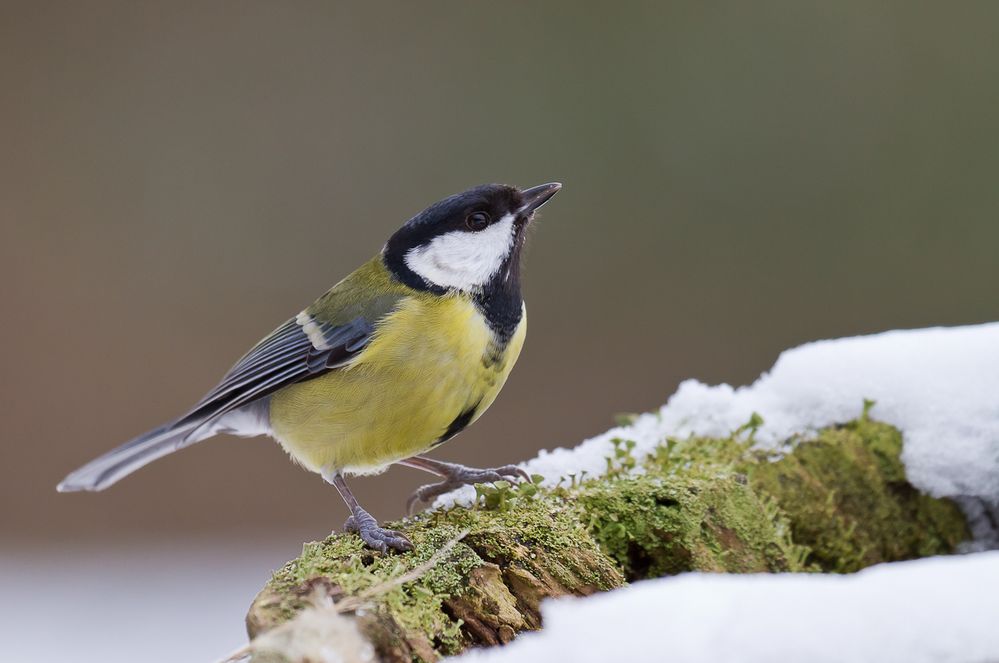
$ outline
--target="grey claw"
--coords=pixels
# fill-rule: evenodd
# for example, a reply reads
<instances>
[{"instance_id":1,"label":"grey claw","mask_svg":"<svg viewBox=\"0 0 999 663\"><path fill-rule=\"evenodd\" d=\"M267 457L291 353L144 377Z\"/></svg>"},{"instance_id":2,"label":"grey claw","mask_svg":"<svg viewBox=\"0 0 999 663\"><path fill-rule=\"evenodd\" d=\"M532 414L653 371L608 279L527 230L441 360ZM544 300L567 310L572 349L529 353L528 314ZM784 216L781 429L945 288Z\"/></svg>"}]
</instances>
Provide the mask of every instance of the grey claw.
<instances>
[{"instance_id":1,"label":"grey claw","mask_svg":"<svg viewBox=\"0 0 999 663\"><path fill-rule=\"evenodd\" d=\"M428 502L440 495L464 485L448 479L438 483L424 485L415 490L407 500L407 511L408 515L412 515L416 504L420 502Z\"/></svg>"},{"instance_id":2,"label":"grey claw","mask_svg":"<svg viewBox=\"0 0 999 663\"><path fill-rule=\"evenodd\" d=\"M504 466L496 469L497 472L506 476L520 478L528 482L533 482L530 474L520 467L514 465Z\"/></svg>"},{"instance_id":3,"label":"grey claw","mask_svg":"<svg viewBox=\"0 0 999 663\"><path fill-rule=\"evenodd\" d=\"M401 551L413 550L413 544L403 535L397 531L380 527L372 516L362 509L358 508L356 512L346 520L344 527L345 531L357 533L368 547L387 554L389 548Z\"/></svg>"},{"instance_id":4,"label":"grey claw","mask_svg":"<svg viewBox=\"0 0 999 663\"><path fill-rule=\"evenodd\" d=\"M407 500L407 513L412 516L416 503L421 502L426 503L445 493L468 484L492 482L510 479L521 479L530 482L531 478L527 472L518 466L510 465L487 469L474 469L456 465L451 474L439 483L424 485L417 489Z\"/></svg>"},{"instance_id":5,"label":"grey claw","mask_svg":"<svg viewBox=\"0 0 999 663\"><path fill-rule=\"evenodd\" d=\"M407 500L406 505L406 511L408 516L412 516L414 513L414 506L423 499L420 496L420 489L418 489L412 493Z\"/></svg>"},{"instance_id":6,"label":"grey claw","mask_svg":"<svg viewBox=\"0 0 999 663\"><path fill-rule=\"evenodd\" d=\"M369 546L384 553L388 552L389 548L400 551L408 551L413 549L413 544L403 534L393 530L378 527L370 530L359 531L359 534L364 542Z\"/></svg>"}]
</instances>

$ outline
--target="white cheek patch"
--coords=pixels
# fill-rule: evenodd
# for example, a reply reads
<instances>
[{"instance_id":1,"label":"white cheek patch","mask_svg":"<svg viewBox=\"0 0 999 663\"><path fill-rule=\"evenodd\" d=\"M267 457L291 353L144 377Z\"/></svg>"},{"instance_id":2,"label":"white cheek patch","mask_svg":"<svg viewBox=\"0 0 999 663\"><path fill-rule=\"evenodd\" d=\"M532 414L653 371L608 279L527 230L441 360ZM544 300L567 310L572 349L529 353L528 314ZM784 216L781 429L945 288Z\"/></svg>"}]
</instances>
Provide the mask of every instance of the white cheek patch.
<instances>
[{"instance_id":1,"label":"white cheek patch","mask_svg":"<svg viewBox=\"0 0 999 663\"><path fill-rule=\"evenodd\" d=\"M406 265L415 273L435 285L466 290L485 285L499 270L512 249L514 240L514 215L508 214L481 232L454 231L435 238L429 244L412 249L405 256Z\"/></svg>"}]
</instances>

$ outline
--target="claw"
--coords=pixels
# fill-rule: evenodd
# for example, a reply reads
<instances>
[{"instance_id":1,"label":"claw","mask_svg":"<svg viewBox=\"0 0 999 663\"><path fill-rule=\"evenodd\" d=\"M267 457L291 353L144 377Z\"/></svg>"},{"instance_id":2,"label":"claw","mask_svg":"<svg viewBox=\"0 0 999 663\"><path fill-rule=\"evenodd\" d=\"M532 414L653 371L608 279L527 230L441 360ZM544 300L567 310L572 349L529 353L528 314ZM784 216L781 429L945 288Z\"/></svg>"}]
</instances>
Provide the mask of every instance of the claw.
<instances>
[{"instance_id":1,"label":"claw","mask_svg":"<svg viewBox=\"0 0 999 663\"><path fill-rule=\"evenodd\" d=\"M464 484L448 479L438 483L423 485L413 492L407 500L407 515L413 515L415 505L419 502L429 502L438 496L462 486Z\"/></svg>"},{"instance_id":2,"label":"claw","mask_svg":"<svg viewBox=\"0 0 999 663\"><path fill-rule=\"evenodd\" d=\"M395 550L406 551L413 549L413 544L402 534L398 531L380 527L372 516L362 509L358 508L346 521L344 525L344 531L357 533L368 547L386 554L390 548Z\"/></svg>"},{"instance_id":3,"label":"claw","mask_svg":"<svg viewBox=\"0 0 999 663\"><path fill-rule=\"evenodd\" d=\"M518 466L512 465L508 465L497 469L496 471L501 474L512 477L516 476L528 482L532 481L531 475Z\"/></svg>"},{"instance_id":4,"label":"claw","mask_svg":"<svg viewBox=\"0 0 999 663\"><path fill-rule=\"evenodd\" d=\"M414 515L415 510L414 508L417 502L423 501L420 495L420 489L418 489L412 493L407 500L406 505L406 511L408 516Z\"/></svg>"},{"instance_id":5,"label":"claw","mask_svg":"<svg viewBox=\"0 0 999 663\"><path fill-rule=\"evenodd\" d=\"M426 503L443 494L466 485L478 483L493 482L508 479L521 479L530 482L531 478L527 472L518 466L512 465L486 469L477 469L454 465L444 480L438 483L421 486L408 498L406 505L408 514L413 515L415 505L419 502Z\"/></svg>"}]
</instances>

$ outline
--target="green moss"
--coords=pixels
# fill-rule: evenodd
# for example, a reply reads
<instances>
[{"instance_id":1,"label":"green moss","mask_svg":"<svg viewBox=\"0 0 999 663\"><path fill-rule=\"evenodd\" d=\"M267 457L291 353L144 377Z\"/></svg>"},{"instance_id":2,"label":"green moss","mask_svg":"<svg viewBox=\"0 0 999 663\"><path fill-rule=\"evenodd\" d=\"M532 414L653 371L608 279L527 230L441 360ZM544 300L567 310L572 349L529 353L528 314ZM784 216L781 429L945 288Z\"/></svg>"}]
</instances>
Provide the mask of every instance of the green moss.
<instances>
[{"instance_id":1,"label":"green moss","mask_svg":"<svg viewBox=\"0 0 999 663\"><path fill-rule=\"evenodd\" d=\"M826 571L849 572L877 563L952 552L969 534L961 511L950 501L920 494L906 481L904 467L900 459L902 439L898 429L862 418L843 426L823 430L814 439L798 444L792 452L773 462L746 462L744 467L755 490L773 495L791 521L793 540L811 548L810 560Z\"/></svg>"},{"instance_id":2,"label":"green moss","mask_svg":"<svg viewBox=\"0 0 999 663\"><path fill-rule=\"evenodd\" d=\"M578 501L591 533L609 555L620 564L629 579L656 577L694 570L740 572L802 570L803 553L790 541L788 524L771 502L760 499L739 475L696 478L650 474L611 482L589 482L579 491Z\"/></svg>"},{"instance_id":3,"label":"green moss","mask_svg":"<svg viewBox=\"0 0 999 663\"><path fill-rule=\"evenodd\" d=\"M304 546L302 555L275 573L268 587L268 594L282 598L270 610L271 625L285 621L307 605L311 592L317 581L324 582L333 595L352 595L396 577L427 561L436 551L460 532L461 528L451 523L437 523L434 527L426 523L406 530L414 544L414 550L406 555L378 555L365 548L357 536L335 534L320 542L309 543ZM417 581L392 590L377 598L375 610L388 613L397 625L406 631L423 633L445 653L460 651L461 637L459 626L442 613L442 605L445 598L462 591L464 578L471 569L481 564L481 559L466 545L459 542L450 553L445 563L436 564Z\"/></svg>"},{"instance_id":4,"label":"green moss","mask_svg":"<svg viewBox=\"0 0 999 663\"><path fill-rule=\"evenodd\" d=\"M849 572L877 563L952 552L969 534L963 515L953 502L920 494L907 482L901 457L902 437L897 429L866 417L872 403L867 401L861 417L845 425L825 429L807 441L794 441L782 455L752 450L752 435L763 420L756 416L728 438L692 438L685 440L667 440L645 461L648 472L661 476L699 476L736 473L746 476L752 490L763 500L770 499L784 519L775 521L777 529L788 526L793 547L783 544L789 560L806 553L805 565L826 571Z\"/></svg>"}]
</instances>

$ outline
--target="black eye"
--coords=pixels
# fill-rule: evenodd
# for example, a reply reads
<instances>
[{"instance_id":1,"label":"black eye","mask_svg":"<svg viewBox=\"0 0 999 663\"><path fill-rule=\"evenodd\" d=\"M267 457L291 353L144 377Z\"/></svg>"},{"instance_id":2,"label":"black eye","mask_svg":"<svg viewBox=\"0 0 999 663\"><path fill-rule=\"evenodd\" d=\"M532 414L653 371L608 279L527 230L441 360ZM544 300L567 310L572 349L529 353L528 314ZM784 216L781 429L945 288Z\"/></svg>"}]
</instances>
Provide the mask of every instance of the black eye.
<instances>
[{"instance_id":1,"label":"black eye","mask_svg":"<svg viewBox=\"0 0 999 663\"><path fill-rule=\"evenodd\" d=\"M490 221L490 216L485 212L475 212L469 215L466 219L466 226L473 231L480 231L486 228Z\"/></svg>"}]
</instances>

